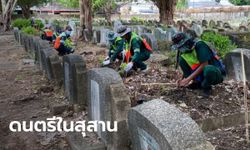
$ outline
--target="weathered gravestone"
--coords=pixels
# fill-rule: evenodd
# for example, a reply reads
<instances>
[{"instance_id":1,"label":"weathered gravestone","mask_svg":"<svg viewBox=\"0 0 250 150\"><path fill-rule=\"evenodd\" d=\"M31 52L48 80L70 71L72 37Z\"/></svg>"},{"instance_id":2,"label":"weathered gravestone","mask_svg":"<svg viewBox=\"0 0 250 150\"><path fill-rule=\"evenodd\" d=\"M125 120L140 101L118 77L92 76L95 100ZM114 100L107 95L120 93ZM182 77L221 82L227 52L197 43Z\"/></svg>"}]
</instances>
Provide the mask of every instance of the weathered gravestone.
<instances>
[{"instance_id":1,"label":"weathered gravestone","mask_svg":"<svg viewBox=\"0 0 250 150\"><path fill-rule=\"evenodd\" d=\"M160 28L155 28L153 34L157 40L162 41L163 41L167 40L167 36L166 31L165 31Z\"/></svg>"},{"instance_id":2,"label":"weathered gravestone","mask_svg":"<svg viewBox=\"0 0 250 150\"><path fill-rule=\"evenodd\" d=\"M203 133L197 124L186 114L185 114L172 105L162 100L153 100L133 108L129 111L128 118L129 129L131 136L132 145L134 150L214 150L213 146L208 142L206 142L205 137Z\"/></svg>"},{"instance_id":3,"label":"weathered gravestone","mask_svg":"<svg viewBox=\"0 0 250 150\"><path fill-rule=\"evenodd\" d=\"M122 22L120 20L116 20L114 23L114 29L113 27L114 32L117 32L118 28L122 25Z\"/></svg>"},{"instance_id":4,"label":"weathered gravestone","mask_svg":"<svg viewBox=\"0 0 250 150\"><path fill-rule=\"evenodd\" d=\"M61 86L63 81L63 70L62 61L57 54L53 53L53 55L50 55L48 58L48 64L51 69L52 77L52 79L56 81L59 86Z\"/></svg>"},{"instance_id":5,"label":"weathered gravestone","mask_svg":"<svg viewBox=\"0 0 250 150\"><path fill-rule=\"evenodd\" d=\"M249 82L250 80L250 65L249 67L250 61L250 50L246 49L236 49L226 55L224 59L224 62L226 67L227 77L230 79L234 79L238 81L242 81L243 79L241 57L241 52L242 50L244 54L245 70L246 74L246 78Z\"/></svg>"},{"instance_id":6,"label":"weathered gravestone","mask_svg":"<svg viewBox=\"0 0 250 150\"><path fill-rule=\"evenodd\" d=\"M41 57L42 65L46 74L48 79L50 80L54 79L53 70L51 69L53 69L51 65L50 59L49 58L54 55L57 55L53 49L51 48L45 48L47 49L42 49L41 52Z\"/></svg>"},{"instance_id":7,"label":"weathered gravestone","mask_svg":"<svg viewBox=\"0 0 250 150\"><path fill-rule=\"evenodd\" d=\"M37 47L38 46L37 52L36 50L35 55L35 60L37 60L37 62L36 62L39 66L41 70L45 70L45 67L43 62L42 61L41 52L43 49L47 49L50 48L49 42L41 39L40 39L37 41L38 43Z\"/></svg>"},{"instance_id":8,"label":"weathered gravestone","mask_svg":"<svg viewBox=\"0 0 250 150\"><path fill-rule=\"evenodd\" d=\"M208 23L207 20L202 20L202 27L203 27L207 28L208 27Z\"/></svg>"},{"instance_id":9,"label":"weathered gravestone","mask_svg":"<svg viewBox=\"0 0 250 150\"><path fill-rule=\"evenodd\" d=\"M167 29L166 34L166 40L168 41L172 41L172 36L177 33L177 29L173 27L169 26Z\"/></svg>"},{"instance_id":10,"label":"weathered gravestone","mask_svg":"<svg viewBox=\"0 0 250 150\"><path fill-rule=\"evenodd\" d=\"M217 26L219 28L221 28L223 25L223 21L217 21L216 27Z\"/></svg>"},{"instance_id":11,"label":"weathered gravestone","mask_svg":"<svg viewBox=\"0 0 250 150\"><path fill-rule=\"evenodd\" d=\"M149 44L153 50L153 51L157 51L158 49L158 44L156 38L150 33L144 33L140 35L142 36L141 37L146 39L146 40Z\"/></svg>"},{"instance_id":12,"label":"weathered gravestone","mask_svg":"<svg viewBox=\"0 0 250 150\"><path fill-rule=\"evenodd\" d=\"M108 29L100 29L100 46L104 47L108 46L108 42L107 35L108 34L110 30Z\"/></svg>"},{"instance_id":13,"label":"weathered gravestone","mask_svg":"<svg viewBox=\"0 0 250 150\"><path fill-rule=\"evenodd\" d=\"M216 28L216 24L214 20L210 20L209 23L209 27L212 28Z\"/></svg>"},{"instance_id":14,"label":"weathered gravestone","mask_svg":"<svg viewBox=\"0 0 250 150\"><path fill-rule=\"evenodd\" d=\"M239 27L239 31L242 32L247 32L248 30L249 29L245 26L242 25Z\"/></svg>"},{"instance_id":15,"label":"weathered gravestone","mask_svg":"<svg viewBox=\"0 0 250 150\"><path fill-rule=\"evenodd\" d=\"M82 57L83 56L77 55L67 55L63 57L64 78L64 85L65 95L69 100L71 104L79 104L82 108L85 104L86 106L87 98L87 88L88 90L87 83L87 71L85 62Z\"/></svg>"},{"instance_id":16,"label":"weathered gravestone","mask_svg":"<svg viewBox=\"0 0 250 150\"><path fill-rule=\"evenodd\" d=\"M19 42L19 29L18 28L14 28L14 34L15 40Z\"/></svg>"},{"instance_id":17,"label":"weathered gravestone","mask_svg":"<svg viewBox=\"0 0 250 150\"><path fill-rule=\"evenodd\" d=\"M191 28L191 29L195 31L196 35L199 37L202 35L203 31L202 26L201 26L197 24L193 24Z\"/></svg>"},{"instance_id":18,"label":"weathered gravestone","mask_svg":"<svg viewBox=\"0 0 250 150\"><path fill-rule=\"evenodd\" d=\"M130 99L126 93L126 89L121 78L117 72L112 69L108 68L99 68L97 69L93 69L88 72L88 113L90 120L101 121L109 121L113 124L114 121L117 121L118 127L118 132L114 132L100 131L101 127L99 124L97 133L99 137L100 137L107 147L107 149L116 150L121 149L125 150L128 149L128 145L129 137L127 127L127 114L129 109L131 105Z\"/></svg>"}]
</instances>

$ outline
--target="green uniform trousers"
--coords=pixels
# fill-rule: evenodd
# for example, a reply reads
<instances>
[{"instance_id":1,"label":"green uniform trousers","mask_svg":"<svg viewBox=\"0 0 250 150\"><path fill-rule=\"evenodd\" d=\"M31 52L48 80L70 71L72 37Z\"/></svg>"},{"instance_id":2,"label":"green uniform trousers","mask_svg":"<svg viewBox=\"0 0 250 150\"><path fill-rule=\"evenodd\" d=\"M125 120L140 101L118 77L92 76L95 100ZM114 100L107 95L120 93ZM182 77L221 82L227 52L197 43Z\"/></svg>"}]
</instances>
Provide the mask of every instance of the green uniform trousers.
<instances>
[{"instance_id":1,"label":"green uniform trousers","mask_svg":"<svg viewBox=\"0 0 250 150\"><path fill-rule=\"evenodd\" d=\"M203 71L200 77L201 80L200 80L202 88L207 89L207 88L211 88L211 85L215 85L223 82L223 76L220 70L215 66L211 65L207 65L203 70ZM179 63L180 66L183 72L184 78L186 78L192 74L193 72L190 67L187 63L183 58L180 58Z\"/></svg>"}]
</instances>

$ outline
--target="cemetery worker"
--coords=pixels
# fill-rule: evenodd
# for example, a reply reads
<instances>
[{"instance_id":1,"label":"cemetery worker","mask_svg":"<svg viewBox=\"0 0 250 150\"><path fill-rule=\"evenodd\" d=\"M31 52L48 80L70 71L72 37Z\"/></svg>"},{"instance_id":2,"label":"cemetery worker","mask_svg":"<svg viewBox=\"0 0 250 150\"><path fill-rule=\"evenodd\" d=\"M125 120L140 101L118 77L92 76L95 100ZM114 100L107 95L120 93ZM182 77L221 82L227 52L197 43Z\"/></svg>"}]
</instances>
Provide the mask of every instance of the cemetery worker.
<instances>
[{"instance_id":1,"label":"cemetery worker","mask_svg":"<svg viewBox=\"0 0 250 150\"><path fill-rule=\"evenodd\" d=\"M193 38L190 38L184 33L181 32L176 34L172 37L173 44L172 48L177 49L179 50L178 62L183 72L183 79L178 81L177 83L179 87L188 87L194 89L199 89L199 88L203 89L202 97L203 96L208 97L211 93L211 85L215 85L223 82L223 77L225 74L225 70L224 66L212 49L204 42ZM192 80L193 84L189 84Z\"/></svg>"},{"instance_id":2,"label":"cemetery worker","mask_svg":"<svg viewBox=\"0 0 250 150\"><path fill-rule=\"evenodd\" d=\"M36 26L35 25L35 18L33 16L30 21L32 27Z\"/></svg>"},{"instance_id":3,"label":"cemetery worker","mask_svg":"<svg viewBox=\"0 0 250 150\"><path fill-rule=\"evenodd\" d=\"M41 36L42 39L52 42L53 40L53 35L54 33L52 29L51 30L51 26L46 26L44 30L43 31L42 35Z\"/></svg>"},{"instance_id":4,"label":"cemetery worker","mask_svg":"<svg viewBox=\"0 0 250 150\"><path fill-rule=\"evenodd\" d=\"M124 37L126 44L126 50L125 59L127 63L127 65L124 70L126 71L124 72L128 72L132 69L137 70L138 67L141 71L143 71L147 70L147 65L143 62L149 59L152 52L152 49L144 39L136 34L136 33L131 31L131 29L126 27L127 26L121 26L118 28L118 32L123 39Z\"/></svg>"},{"instance_id":5,"label":"cemetery worker","mask_svg":"<svg viewBox=\"0 0 250 150\"><path fill-rule=\"evenodd\" d=\"M72 40L70 38L71 31L72 31L70 27L68 25L65 29L64 33L63 31L59 36L57 36L54 44L54 48L59 52L59 55L63 55L67 54L74 53L74 49L73 47Z\"/></svg>"},{"instance_id":6,"label":"cemetery worker","mask_svg":"<svg viewBox=\"0 0 250 150\"><path fill-rule=\"evenodd\" d=\"M118 34L111 31L112 32L109 32L107 37L110 45L108 56L103 63L104 66L109 65L109 64L114 62L117 60L115 59L123 60L123 55L122 53L124 48L125 40L121 38Z\"/></svg>"}]
</instances>

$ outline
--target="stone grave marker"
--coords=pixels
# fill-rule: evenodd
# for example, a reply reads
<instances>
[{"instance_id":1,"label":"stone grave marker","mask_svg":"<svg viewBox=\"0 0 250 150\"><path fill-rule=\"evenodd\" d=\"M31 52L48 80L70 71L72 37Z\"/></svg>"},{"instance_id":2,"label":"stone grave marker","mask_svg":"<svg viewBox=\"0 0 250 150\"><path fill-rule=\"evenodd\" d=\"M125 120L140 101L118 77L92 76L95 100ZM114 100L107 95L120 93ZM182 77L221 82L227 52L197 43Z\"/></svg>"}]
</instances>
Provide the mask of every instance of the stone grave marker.
<instances>
[{"instance_id":1,"label":"stone grave marker","mask_svg":"<svg viewBox=\"0 0 250 150\"><path fill-rule=\"evenodd\" d=\"M239 31L242 32L247 32L248 30L248 28L246 26L242 25L239 27Z\"/></svg>"},{"instance_id":2,"label":"stone grave marker","mask_svg":"<svg viewBox=\"0 0 250 150\"><path fill-rule=\"evenodd\" d=\"M111 121L112 123L117 120L118 128L118 132L106 132L108 131L100 132L101 127L99 124L97 133L99 137L100 137L107 147L107 149L124 149L124 150L128 149L128 136L129 138L127 127L127 114L129 109L131 105L130 99L125 91L125 87L120 76L117 72L112 69L108 68L98 68L92 69L88 72L88 113L90 120L101 121Z\"/></svg>"},{"instance_id":3,"label":"stone grave marker","mask_svg":"<svg viewBox=\"0 0 250 150\"><path fill-rule=\"evenodd\" d=\"M191 29L195 31L196 35L199 37L202 35L203 31L203 30L201 26L197 24L193 24L191 27Z\"/></svg>"},{"instance_id":4,"label":"stone grave marker","mask_svg":"<svg viewBox=\"0 0 250 150\"><path fill-rule=\"evenodd\" d=\"M164 41L167 40L167 36L166 31L165 31L160 28L155 28L154 31L153 35L154 35L156 39L160 41Z\"/></svg>"},{"instance_id":5,"label":"stone grave marker","mask_svg":"<svg viewBox=\"0 0 250 150\"><path fill-rule=\"evenodd\" d=\"M193 120L186 114L182 112L172 105L162 100L153 100L142 104L130 109L128 116L129 132L130 130L132 145L134 150L214 150L213 146L205 140L205 136L204 134L194 120Z\"/></svg>"},{"instance_id":6,"label":"stone grave marker","mask_svg":"<svg viewBox=\"0 0 250 150\"><path fill-rule=\"evenodd\" d=\"M142 36L141 37L146 39L146 40L149 44L153 50L153 51L157 51L158 49L158 44L156 38L150 33L144 33L140 35Z\"/></svg>"},{"instance_id":7,"label":"stone grave marker","mask_svg":"<svg viewBox=\"0 0 250 150\"><path fill-rule=\"evenodd\" d=\"M202 27L207 27L208 25L208 24L207 20L202 20Z\"/></svg>"},{"instance_id":8,"label":"stone grave marker","mask_svg":"<svg viewBox=\"0 0 250 150\"><path fill-rule=\"evenodd\" d=\"M122 22L120 20L116 20L114 23L114 26L113 31L116 32L117 32L118 28L122 25Z\"/></svg>"},{"instance_id":9,"label":"stone grave marker","mask_svg":"<svg viewBox=\"0 0 250 150\"><path fill-rule=\"evenodd\" d=\"M209 27L211 28L215 28L216 26L216 24L214 20L210 20L209 23Z\"/></svg>"},{"instance_id":10,"label":"stone grave marker","mask_svg":"<svg viewBox=\"0 0 250 150\"><path fill-rule=\"evenodd\" d=\"M168 41L172 41L172 36L178 32L176 28L174 27L169 26L167 29L166 33L167 37L167 39Z\"/></svg>"},{"instance_id":11,"label":"stone grave marker","mask_svg":"<svg viewBox=\"0 0 250 150\"><path fill-rule=\"evenodd\" d=\"M63 70L62 61L57 54L53 53L53 55L49 55L48 60L48 64L51 69L52 79L56 81L59 86L61 86L61 85L63 81Z\"/></svg>"},{"instance_id":12,"label":"stone grave marker","mask_svg":"<svg viewBox=\"0 0 250 150\"><path fill-rule=\"evenodd\" d=\"M47 49L50 48L49 42L41 39L40 39L36 42L38 42L38 49L35 54L35 60L37 60L37 62L36 62L39 66L41 70L45 70L45 67L43 62L42 61L41 53L43 49Z\"/></svg>"},{"instance_id":13,"label":"stone grave marker","mask_svg":"<svg viewBox=\"0 0 250 150\"><path fill-rule=\"evenodd\" d=\"M108 29L100 29L100 45L104 47L108 46L108 42L107 35L110 30Z\"/></svg>"},{"instance_id":14,"label":"stone grave marker","mask_svg":"<svg viewBox=\"0 0 250 150\"><path fill-rule=\"evenodd\" d=\"M236 49L231 52L230 52L225 56L224 61L226 67L227 77L230 79L234 79L238 81L242 81L243 80L242 75L242 69L241 56L241 52L242 50L244 54L245 68L246 74L246 78L249 82L250 80L250 65L249 67L250 61L250 50L246 49Z\"/></svg>"},{"instance_id":15,"label":"stone grave marker","mask_svg":"<svg viewBox=\"0 0 250 150\"><path fill-rule=\"evenodd\" d=\"M87 71L85 62L81 55L67 55L63 57L64 78L64 84L65 96L70 100L68 101L72 104L78 104L83 107L85 104L86 106L87 98L86 100L87 94Z\"/></svg>"},{"instance_id":16,"label":"stone grave marker","mask_svg":"<svg viewBox=\"0 0 250 150\"><path fill-rule=\"evenodd\" d=\"M55 51L51 48L45 48L47 49L42 49L41 52L41 60L44 67L44 69L48 79L50 80L54 79L52 68L50 63L49 62L49 57L53 55L56 55Z\"/></svg>"},{"instance_id":17,"label":"stone grave marker","mask_svg":"<svg viewBox=\"0 0 250 150\"><path fill-rule=\"evenodd\" d=\"M223 21L219 21L221 20L217 21L216 27L217 26L219 28L223 27Z\"/></svg>"}]
</instances>

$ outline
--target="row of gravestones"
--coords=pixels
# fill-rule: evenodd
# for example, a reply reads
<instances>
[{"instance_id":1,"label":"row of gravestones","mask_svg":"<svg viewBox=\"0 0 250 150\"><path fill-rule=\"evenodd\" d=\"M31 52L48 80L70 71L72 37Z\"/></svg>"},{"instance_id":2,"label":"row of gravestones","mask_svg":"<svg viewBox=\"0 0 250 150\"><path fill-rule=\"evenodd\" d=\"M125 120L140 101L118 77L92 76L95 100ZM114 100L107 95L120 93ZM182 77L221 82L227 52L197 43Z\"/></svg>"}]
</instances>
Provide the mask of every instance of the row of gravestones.
<instances>
[{"instance_id":1,"label":"row of gravestones","mask_svg":"<svg viewBox=\"0 0 250 150\"><path fill-rule=\"evenodd\" d=\"M23 45L26 51L33 54L37 64L41 70L45 71L48 79L53 80L64 83L65 94L68 98L71 104L82 106L82 107L87 106L88 114L88 118L91 120L102 121L117 121L118 127L118 132L101 132L98 130L97 134L105 145L108 150L125 149L123 150L130 149L130 140L132 143L132 147L137 150L152 149L156 150L179 149L209 149L213 149L213 146L205 140L205 136L196 123L187 115L183 113L173 106L162 100L154 100L132 108L130 99L125 91L126 90L122 80L118 73L111 69L105 68L86 69L86 65L82 56L76 55L70 55L64 56L62 60L56 54L54 49L50 47L49 43L38 38L24 34L18 30L14 30L15 39ZM81 148L85 149L84 144Z\"/></svg>"}]
</instances>

